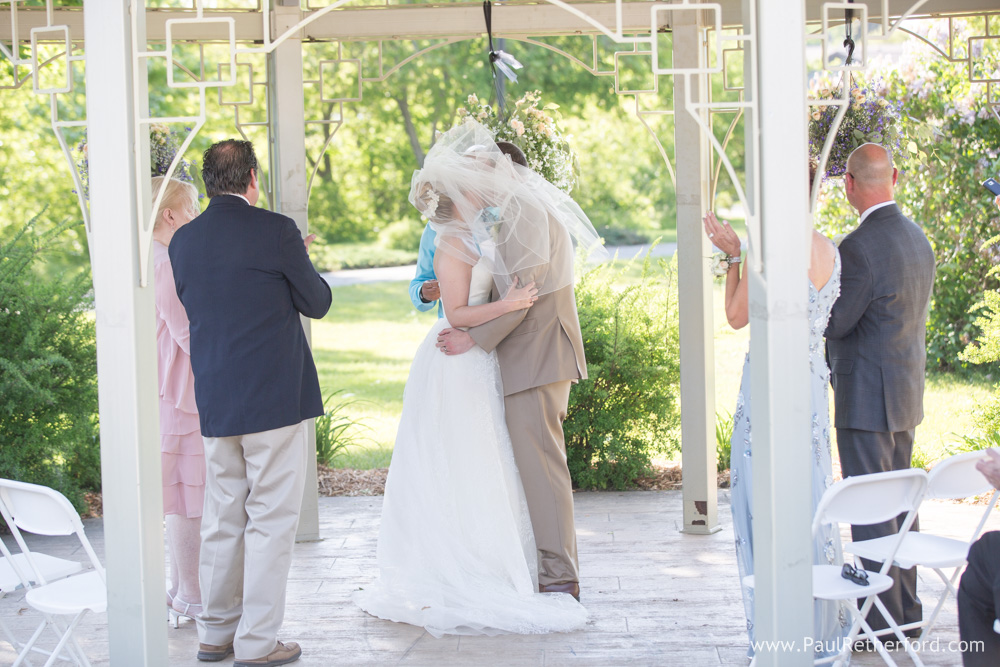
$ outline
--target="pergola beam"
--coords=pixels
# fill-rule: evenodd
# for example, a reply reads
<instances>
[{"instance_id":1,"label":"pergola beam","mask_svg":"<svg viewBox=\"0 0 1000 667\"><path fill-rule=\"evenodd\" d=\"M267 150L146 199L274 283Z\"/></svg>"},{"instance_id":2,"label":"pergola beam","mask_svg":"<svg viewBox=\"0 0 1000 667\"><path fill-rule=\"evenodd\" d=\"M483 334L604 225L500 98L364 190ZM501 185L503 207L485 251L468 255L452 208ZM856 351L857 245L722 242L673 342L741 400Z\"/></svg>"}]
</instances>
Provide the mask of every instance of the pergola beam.
<instances>
[{"instance_id":1,"label":"pergola beam","mask_svg":"<svg viewBox=\"0 0 1000 667\"><path fill-rule=\"evenodd\" d=\"M305 27L302 36L304 40L327 41L367 41L385 39L441 38L459 35L475 36L485 34L483 13L480 4L438 6L415 4L389 7L346 7L325 14ZM495 37L511 37L562 34L592 35L600 32L593 25L557 6L542 2L533 4L503 4L493 8L493 32ZM965 14L997 10L997 0L928 0L913 17ZM261 13L251 11L213 11L205 11L210 17L232 19L237 41L261 43L264 38ZM623 2L623 30L625 34L649 33L651 25L651 1ZM158 42L166 40L166 21L191 18L194 12L149 9L147 13L147 41ZM614 2L577 2L568 4L605 26L616 26L616 8ZM30 43L30 29L48 25L45 8L22 8L17 9L19 42ZM52 25L68 25L72 41L84 40L84 13L78 9L54 9ZM214 40L220 37L219 24L192 24L175 29L175 38L187 40ZM721 6L724 26L738 26L743 24L742 0L716 0ZM806 0L806 21L815 22L822 20L822 0ZM890 17L899 17L913 6L917 0L889 0ZM869 21L881 20L882 0L858 0L856 4L868 6ZM12 39L12 24L0 16L0 40L8 42ZM660 12L656 30L670 30L671 12ZM306 18L319 10L302 13Z\"/></svg>"}]
</instances>

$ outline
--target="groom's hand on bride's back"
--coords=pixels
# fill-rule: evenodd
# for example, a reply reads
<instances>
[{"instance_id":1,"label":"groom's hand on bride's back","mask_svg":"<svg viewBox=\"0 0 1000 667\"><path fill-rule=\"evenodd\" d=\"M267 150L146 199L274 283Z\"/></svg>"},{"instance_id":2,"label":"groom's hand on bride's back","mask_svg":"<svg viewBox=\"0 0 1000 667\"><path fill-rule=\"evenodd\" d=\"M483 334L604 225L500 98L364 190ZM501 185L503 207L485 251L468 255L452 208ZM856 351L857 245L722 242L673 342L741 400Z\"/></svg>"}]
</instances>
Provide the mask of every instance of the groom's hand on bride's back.
<instances>
[{"instance_id":1,"label":"groom's hand on bride's back","mask_svg":"<svg viewBox=\"0 0 1000 667\"><path fill-rule=\"evenodd\" d=\"M463 354L477 344L468 333L460 329L446 328L441 331L438 335L436 345L438 349L449 356Z\"/></svg>"}]
</instances>

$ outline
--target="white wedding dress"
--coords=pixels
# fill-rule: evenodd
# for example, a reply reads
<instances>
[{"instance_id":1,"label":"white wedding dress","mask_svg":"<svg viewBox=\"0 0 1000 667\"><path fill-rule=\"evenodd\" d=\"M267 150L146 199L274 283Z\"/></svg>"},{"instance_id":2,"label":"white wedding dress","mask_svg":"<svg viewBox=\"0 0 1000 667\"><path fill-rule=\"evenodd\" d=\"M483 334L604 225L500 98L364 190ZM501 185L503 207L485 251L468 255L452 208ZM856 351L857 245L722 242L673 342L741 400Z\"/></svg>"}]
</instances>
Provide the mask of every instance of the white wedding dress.
<instances>
[{"instance_id":1,"label":"white wedding dress","mask_svg":"<svg viewBox=\"0 0 1000 667\"><path fill-rule=\"evenodd\" d=\"M502 385L496 356L475 346L463 355L447 356L435 347L438 332L450 326L446 319L438 320L416 352L404 393L403 410L386 485L377 552L380 579L354 594L354 601L365 611L379 618L421 626L436 637L452 634L546 633L573 630L586 622L586 610L568 594L538 594L536 549L526 503L505 422ZM487 303L493 278L480 262L472 271L469 305Z\"/></svg>"}]
</instances>

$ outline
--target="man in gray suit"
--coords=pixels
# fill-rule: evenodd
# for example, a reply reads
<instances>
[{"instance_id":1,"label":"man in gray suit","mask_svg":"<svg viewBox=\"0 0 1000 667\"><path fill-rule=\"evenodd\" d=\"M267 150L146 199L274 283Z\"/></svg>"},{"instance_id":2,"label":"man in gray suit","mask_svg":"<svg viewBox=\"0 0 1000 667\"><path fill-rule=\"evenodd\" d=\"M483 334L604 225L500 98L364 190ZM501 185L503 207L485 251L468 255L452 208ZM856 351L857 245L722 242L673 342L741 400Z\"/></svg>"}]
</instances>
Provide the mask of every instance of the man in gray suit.
<instances>
[{"instance_id":1,"label":"man in gray suit","mask_svg":"<svg viewBox=\"0 0 1000 667\"><path fill-rule=\"evenodd\" d=\"M864 144L849 156L845 184L847 199L861 216L859 226L839 244L842 263L841 294L833 307L826 334L835 403L835 423L841 467L845 477L910 467L915 428L922 420L925 367L925 329L936 266L931 246L921 229L900 212L892 197L898 173L887 150L877 144ZM920 622L923 613L916 589L916 571L893 567L890 573L896 585L879 597L899 625ZM896 533L903 517L872 526L852 526L853 540L865 540ZM875 631L888 626L874 607L867 618ZM882 565L864 561L866 569L877 569Z\"/></svg>"}]
</instances>

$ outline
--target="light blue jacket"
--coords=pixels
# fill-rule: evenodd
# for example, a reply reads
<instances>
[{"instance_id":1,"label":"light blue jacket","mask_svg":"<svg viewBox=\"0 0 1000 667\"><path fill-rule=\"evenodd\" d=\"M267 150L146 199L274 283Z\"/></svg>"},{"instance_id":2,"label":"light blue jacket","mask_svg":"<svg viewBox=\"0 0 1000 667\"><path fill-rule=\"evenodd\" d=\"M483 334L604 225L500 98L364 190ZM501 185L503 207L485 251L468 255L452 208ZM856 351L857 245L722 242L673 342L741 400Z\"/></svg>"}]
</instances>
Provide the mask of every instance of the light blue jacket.
<instances>
[{"instance_id":1,"label":"light blue jacket","mask_svg":"<svg viewBox=\"0 0 1000 667\"><path fill-rule=\"evenodd\" d=\"M424 302L420 296L420 290L423 282L436 279L433 264L436 233L429 224L426 225L421 237L416 273L415 278L410 282L409 291L411 300L415 308L422 312L429 311L437 302L439 318L443 316L443 308L439 301Z\"/></svg>"}]
</instances>

